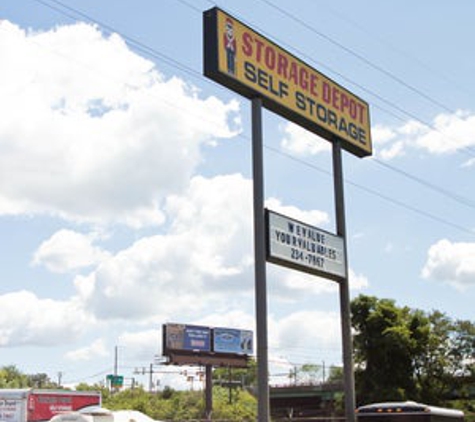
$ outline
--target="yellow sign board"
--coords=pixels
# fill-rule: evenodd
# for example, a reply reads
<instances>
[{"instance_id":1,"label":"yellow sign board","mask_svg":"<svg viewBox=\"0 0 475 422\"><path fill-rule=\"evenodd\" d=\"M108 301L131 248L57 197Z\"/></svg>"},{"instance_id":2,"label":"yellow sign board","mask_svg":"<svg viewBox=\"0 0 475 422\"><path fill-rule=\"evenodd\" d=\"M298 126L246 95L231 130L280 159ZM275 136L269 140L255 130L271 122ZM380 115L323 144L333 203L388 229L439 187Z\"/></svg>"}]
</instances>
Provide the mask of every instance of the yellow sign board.
<instances>
[{"instance_id":1,"label":"yellow sign board","mask_svg":"<svg viewBox=\"0 0 475 422\"><path fill-rule=\"evenodd\" d=\"M205 51L204 70L205 75L249 98L261 96L265 107L300 125L330 141L340 139L344 148L360 157L371 155L372 151L369 108L367 103L324 75L218 8L214 8L204 12L204 47Z\"/></svg>"}]
</instances>

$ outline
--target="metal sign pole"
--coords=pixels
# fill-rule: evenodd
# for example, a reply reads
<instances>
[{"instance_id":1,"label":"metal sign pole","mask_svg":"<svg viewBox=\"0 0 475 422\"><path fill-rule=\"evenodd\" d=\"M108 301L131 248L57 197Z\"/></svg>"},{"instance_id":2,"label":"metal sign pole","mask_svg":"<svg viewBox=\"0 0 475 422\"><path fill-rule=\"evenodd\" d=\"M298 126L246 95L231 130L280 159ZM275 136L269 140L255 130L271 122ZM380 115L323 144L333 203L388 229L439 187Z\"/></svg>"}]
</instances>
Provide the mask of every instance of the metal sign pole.
<instances>
[{"instance_id":1,"label":"metal sign pole","mask_svg":"<svg viewBox=\"0 0 475 422\"><path fill-rule=\"evenodd\" d=\"M344 380L345 406L346 422L355 422L355 394L353 364L353 356L351 332L351 321L348 272L348 263L345 214L343 173L340 141L337 139L333 141L333 155L334 189L336 218L337 234L343 238L344 242L346 276L339 282L340 298L340 312L342 332L343 359L344 371Z\"/></svg>"},{"instance_id":2,"label":"metal sign pole","mask_svg":"<svg viewBox=\"0 0 475 422\"><path fill-rule=\"evenodd\" d=\"M212 409L213 398L212 397L213 386L212 371L212 365L208 363L205 367L205 415L206 421L211 421Z\"/></svg>"},{"instance_id":3,"label":"metal sign pole","mask_svg":"<svg viewBox=\"0 0 475 422\"><path fill-rule=\"evenodd\" d=\"M255 267L255 295L256 317L256 329L257 345L256 349L257 361L258 405L258 422L268 422L270 418L269 411L268 361L267 306L266 277L265 225L264 192L263 151L262 128L262 98L252 98L252 151L253 173L254 245Z\"/></svg>"}]
</instances>

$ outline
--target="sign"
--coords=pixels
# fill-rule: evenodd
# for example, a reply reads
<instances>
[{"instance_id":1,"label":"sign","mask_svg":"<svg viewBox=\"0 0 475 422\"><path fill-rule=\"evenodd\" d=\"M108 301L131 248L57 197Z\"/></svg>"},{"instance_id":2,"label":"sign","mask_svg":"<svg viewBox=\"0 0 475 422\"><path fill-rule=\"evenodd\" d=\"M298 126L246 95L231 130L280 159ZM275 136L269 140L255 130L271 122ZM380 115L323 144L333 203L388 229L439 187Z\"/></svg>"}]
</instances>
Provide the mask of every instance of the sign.
<instances>
[{"instance_id":1,"label":"sign","mask_svg":"<svg viewBox=\"0 0 475 422\"><path fill-rule=\"evenodd\" d=\"M0 400L0 420L3 422L18 422L23 420L22 416L24 407L23 403L24 403L23 399L19 398L7 398L2 397Z\"/></svg>"},{"instance_id":2,"label":"sign","mask_svg":"<svg viewBox=\"0 0 475 422\"><path fill-rule=\"evenodd\" d=\"M266 209L267 251L267 261L309 273L335 280L345 279L346 269L344 251L344 242L343 238Z\"/></svg>"},{"instance_id":3,"label":"sign","mask_svg":"<svg viewBox=\"0 0 475 422\"><path fill-rule=\"evenodd\" d=\"M244 330L225 328L214 328L213 331L214 335L213 342L213 351L219 353L230 353L244 355L253 355L253 332L248 330Z\"/></svg>"},{"instance_id":4,"label":"sign","mask_svg":"<svg viewBox=\"0 0 475 422\"><path fill-rule=\"evenodd\" d=\"M204 352L210 352L211 348L211 331L209 327L180 324L165 324L165 345L167 350L195 351Z\"/></svg>"},{"instance_id":5,"label":"sign","mask_svg":"<svg viewBox=\"0 0 475 422\"><path fill-rule=\"evenodd\" d=\"M204 75L248 98L262 97L264 106L282 116L330 141L341 139L343 148L360 157L372 155L369 108L367 103L327 77L266 38L218 8L214 8L204 12Z\"/></svg>"},{"instance_id":6,"label":"sign","mask_svg":"<svg viewBox=\"0 0 475 422\"><path fill-rule=\"evenodd\" d=\"M122 376L110 374L111 375L107 375L107 379L110 383L111 387L122 387L123 385L124 377Z\"/></svg>"}]
</instances>

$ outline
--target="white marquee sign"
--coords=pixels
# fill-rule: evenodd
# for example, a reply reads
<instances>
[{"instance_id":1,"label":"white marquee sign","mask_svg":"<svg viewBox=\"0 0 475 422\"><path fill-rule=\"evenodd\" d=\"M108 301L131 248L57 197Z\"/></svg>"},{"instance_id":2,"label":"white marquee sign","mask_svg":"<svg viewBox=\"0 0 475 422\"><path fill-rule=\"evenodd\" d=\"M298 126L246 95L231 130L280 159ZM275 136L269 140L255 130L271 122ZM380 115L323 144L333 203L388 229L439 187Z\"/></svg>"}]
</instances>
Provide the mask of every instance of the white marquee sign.
<instances>
[{"instance_id":1,"label":"white marquee sign","mask_svg":"<svg viewBox=\"0 0 475 422\"><path fill-rule=\"evenodd\" d=\"M267 261L335 280L345 278L346 270L343 238L322 230L266 209L267 237Z\"/></svg>"}]
</instances>

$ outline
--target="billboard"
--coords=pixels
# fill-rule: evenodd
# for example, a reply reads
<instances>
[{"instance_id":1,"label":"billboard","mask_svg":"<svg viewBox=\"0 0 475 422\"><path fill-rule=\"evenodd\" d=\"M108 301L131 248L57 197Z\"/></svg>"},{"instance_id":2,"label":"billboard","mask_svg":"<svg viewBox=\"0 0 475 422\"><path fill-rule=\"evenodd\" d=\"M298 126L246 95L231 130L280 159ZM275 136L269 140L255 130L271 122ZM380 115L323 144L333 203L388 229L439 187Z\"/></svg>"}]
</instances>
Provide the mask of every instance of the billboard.
<instances>
[{"instance_id":1,"label":"billboard","mask_svg":"<svg viewBox=\"0 0 475 422\"><path fill-rule=\"evenodd\" d=\"M168 323L163 325L163 355L185 355L214 356L237 355L244 358L253 354L253 332L249 330L245 330L230 328L215 328L184 324Z\"/></svg>"},{"instance_id":2,"label":"billboard","mask_svg":"<svg viewBox=\"0 0 475 422\"><path fill-rule=\"evenodd\" d=\"M211 329L208 327L180 324L166 324L164 331L164 350L190 351L191 352L211 352Z\"/></svg>"},{"instance_id":3,"label":"billboard","mask_svg":"<svg viewBox=\"0 0 475 422\"><path fill-rule=\"evenodd\" d=\"M227 353L245 355L253 355L253 332L248 330L243 330L227 328L213 328L213 351L219 353Z\"/></svg>"},{"instance_id":4,"label":"billboard","mask_svg":"<svg viewBox=\"0 0 475 422\"><path fill-rule=\"evenodd\" d=\"M267 261L327 278L338 280L346 277L346 267L343 238L309 225L266 209L266 230L267 234L266 245Z\"/></svg>"},{"instance_id":5,"label":"billboard","mask_svg":"<svg viewBox=\"0 0 475 422\"><path fill-rule=\"evenodd\" d=\"M265 107L330 141L341 139L343 148L360 157L372 155L369 108L367 103L318 71L258 33L218 8L214 8L204 12L204 74L210 78L248 98L261 97Z\"/></svg>"}]
</instances>

